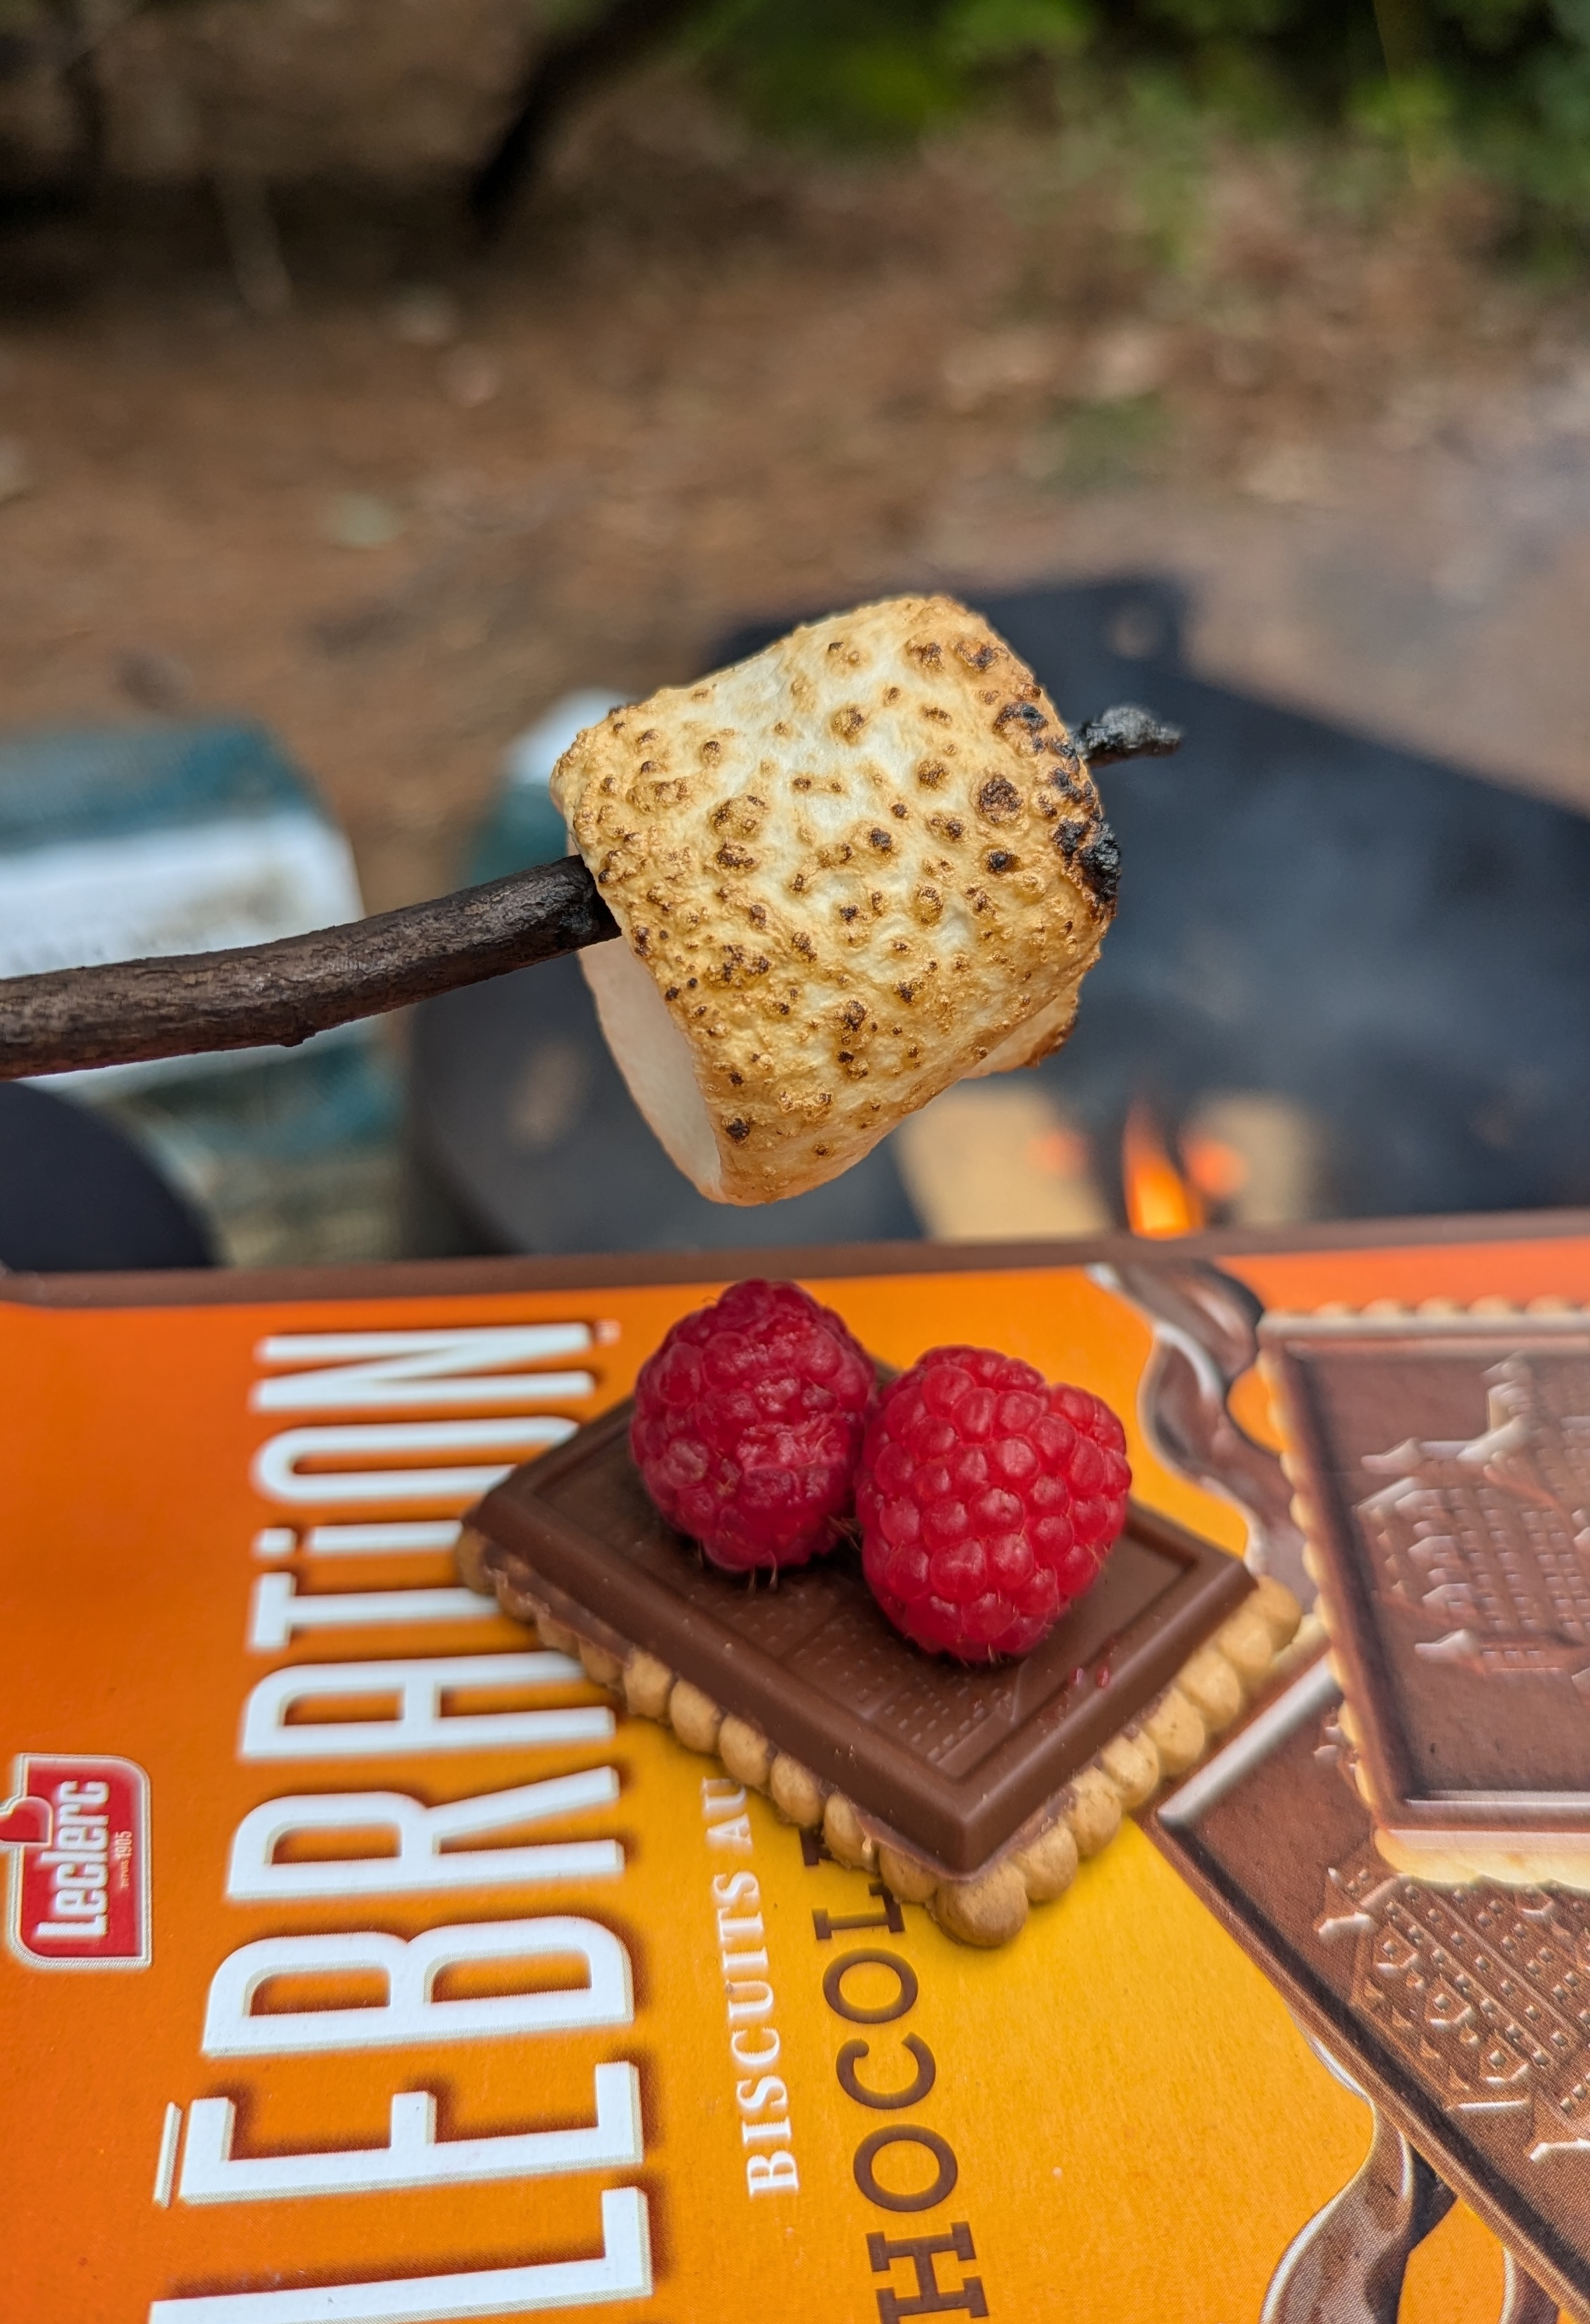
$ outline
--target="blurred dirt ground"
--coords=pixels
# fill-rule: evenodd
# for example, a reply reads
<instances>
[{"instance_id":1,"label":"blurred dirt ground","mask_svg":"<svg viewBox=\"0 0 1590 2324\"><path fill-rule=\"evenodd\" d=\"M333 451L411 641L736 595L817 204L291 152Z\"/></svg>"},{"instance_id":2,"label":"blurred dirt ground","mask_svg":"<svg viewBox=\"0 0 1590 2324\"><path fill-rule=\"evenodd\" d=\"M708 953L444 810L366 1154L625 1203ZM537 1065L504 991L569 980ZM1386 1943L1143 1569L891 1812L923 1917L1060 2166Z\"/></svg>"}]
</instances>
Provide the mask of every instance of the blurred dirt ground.
<instances>
[{"instance_id":1,"label":"blurred dirt ground","mask_svg":"<svg viewBox=\"0 0 1590 2324\"><path fill-rule=\"evenodd\" d=\"M13 218L0 234L0 721L7 724L241 710L268 721L326 790L351 832L372 908L448 883L508 742L555 696L578 684L638 691L695 671L716 636L747 615L832 605L898 586L996 586L1028 578L1151 568L1185 576L1195 592L1194 651L1209 671L1590 806L1590 301L1508 273L1483 200L1459 186L1413 192L1391 161L1353 168L1285 150L1200 158L1059 144L1045 131L972 130L910 160L845 162L768 152L670 72L618 90L575 124L505 244L484 256L458 231L454 180L394 191L314 181L278 191L119 192L90 220Z\"/></svg>"}]
</instances>

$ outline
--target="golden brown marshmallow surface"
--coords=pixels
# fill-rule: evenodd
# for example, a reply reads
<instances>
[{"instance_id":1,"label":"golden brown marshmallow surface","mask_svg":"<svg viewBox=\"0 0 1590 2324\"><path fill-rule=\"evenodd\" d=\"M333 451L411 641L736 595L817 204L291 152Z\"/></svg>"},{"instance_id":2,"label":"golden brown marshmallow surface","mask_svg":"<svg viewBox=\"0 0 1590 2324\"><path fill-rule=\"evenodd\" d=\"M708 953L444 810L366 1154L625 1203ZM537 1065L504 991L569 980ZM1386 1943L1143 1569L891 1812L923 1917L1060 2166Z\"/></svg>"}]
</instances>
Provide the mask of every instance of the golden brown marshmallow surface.
<instances>
[{"instance_id":1,"label":"golden brown marshmallow surface","mask_svg":"<svg viewBox=\"0 0 1590 2324\"><path fill-rule=\"evenodd\" d=\"M581 954L611 1046L637 1101L672 1157L706 1195L740 1204L774 1200L823 1183L858 1160L900 1120L962 1076L1034 1062L1063 1041L1114 908L1117 856L1093 785L1057 712L1029 671L979 617L945 596L896 598L800 629L753 659L689 687L666 689L582 733L558 766L552 793L623 936Z\"/></svg>"}]
</instances>

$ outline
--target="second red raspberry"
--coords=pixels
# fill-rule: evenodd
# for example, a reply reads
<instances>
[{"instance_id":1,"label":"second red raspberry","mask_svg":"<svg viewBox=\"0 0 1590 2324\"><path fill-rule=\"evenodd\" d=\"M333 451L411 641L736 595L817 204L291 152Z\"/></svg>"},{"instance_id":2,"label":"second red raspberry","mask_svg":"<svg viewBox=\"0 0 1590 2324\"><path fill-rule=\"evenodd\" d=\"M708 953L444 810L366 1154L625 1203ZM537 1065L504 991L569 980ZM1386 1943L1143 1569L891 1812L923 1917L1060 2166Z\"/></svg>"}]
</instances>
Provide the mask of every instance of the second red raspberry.
<instances>
[{"instance_id":1,"label":"second red raspberry","mask_svg":"<svg viewBox=\"0 0 1590 2324\"><path fill-rule=\"evenodd\" d=\"M1092 1582L1123 1523L1131 1479L1121 1424L1102 1399L1078 1388L1048 1385L1031 1365L971 1346L933 1350L884 1391L867 1433L856 1491L865 1576L889 1619L920 1646L971 1662L1029 1653Z\"/></svg>"}]
</instances>

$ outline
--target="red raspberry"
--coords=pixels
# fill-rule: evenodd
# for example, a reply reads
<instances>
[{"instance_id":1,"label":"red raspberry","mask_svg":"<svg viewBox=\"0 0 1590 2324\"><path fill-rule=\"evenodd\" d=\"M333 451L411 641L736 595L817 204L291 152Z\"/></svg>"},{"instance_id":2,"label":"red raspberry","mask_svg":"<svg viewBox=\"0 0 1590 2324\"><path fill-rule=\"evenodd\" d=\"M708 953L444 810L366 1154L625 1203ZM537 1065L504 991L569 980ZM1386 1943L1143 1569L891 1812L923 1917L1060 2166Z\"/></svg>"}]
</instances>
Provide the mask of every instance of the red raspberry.
<instances>
[{"instance_id":1,"label":"red raspberry","mask_svg":"<svg viewBox=\"0 0 1590 2324\"><path fill-rule=\"evenodd\" d=\"M1124 1520L1130 1479L1122 1425L1103 1400L1075 1386L1048 1386L1032 1366L992 1351L954 1345L931 1351L884 1390L866 1433L857 1493L864 1573L882 1609L897 1628L923 1646L970 1662L1029 1653L1095 1579Z\"/></svg>"},{"instance_id":2,"label":"red raspberry","mask_svg":"<svg viewBox=\"0 0 1590 2324\"><path fill-rule=\"evenodd\" d=\"M632 1450L651 1498L666 1519L697 1540L715 1563L735 1572L799 1564L832 1547L849 1515L865 1418L875 1387L874 1366L840 1318L794 1284L749 1280L735 1285L715 1303L677 1323L639 1373L631 1434Z\"/></svg>"}]
</instances>

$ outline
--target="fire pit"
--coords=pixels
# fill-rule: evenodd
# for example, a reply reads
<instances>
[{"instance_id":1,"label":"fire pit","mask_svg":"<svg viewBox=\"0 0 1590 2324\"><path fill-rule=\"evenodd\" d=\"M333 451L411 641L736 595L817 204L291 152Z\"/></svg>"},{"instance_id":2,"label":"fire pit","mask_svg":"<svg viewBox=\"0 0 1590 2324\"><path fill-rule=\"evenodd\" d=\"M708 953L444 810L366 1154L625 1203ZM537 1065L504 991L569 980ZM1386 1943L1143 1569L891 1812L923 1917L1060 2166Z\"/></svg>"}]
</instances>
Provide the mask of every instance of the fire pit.
<instances>
[{"instance_id":1,"label":"fire pit","mask_svg":"<svg viewBox=\"0 0 1590 2324\"><path fill-rule=\"evenodd\" d=\"M1293 1106L1319 1139L1307 1209L1354 1215L1517 1209L1582 1202L1590 1191L1590 822L1570 812L1361 736L1194 679L1179 661L1178 595L1161 584L1124 584L1092 591L1031 593L991 610L1018 650L1032 654L1066 706L1095 690L1140 690L1189 735L1179 761L1123 767L1108 779L1108 803L1128 870L1122 908L1071 1044L1044 1072L1114 1147L1134 1097L1150 1095L1167 1122L1189 1122L1225 1093L1267 1093ZM1122 659L1120 643L1148 650Z\"/></svg>"}]
</instances>

